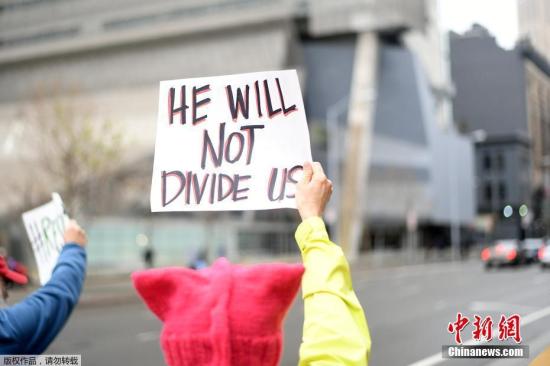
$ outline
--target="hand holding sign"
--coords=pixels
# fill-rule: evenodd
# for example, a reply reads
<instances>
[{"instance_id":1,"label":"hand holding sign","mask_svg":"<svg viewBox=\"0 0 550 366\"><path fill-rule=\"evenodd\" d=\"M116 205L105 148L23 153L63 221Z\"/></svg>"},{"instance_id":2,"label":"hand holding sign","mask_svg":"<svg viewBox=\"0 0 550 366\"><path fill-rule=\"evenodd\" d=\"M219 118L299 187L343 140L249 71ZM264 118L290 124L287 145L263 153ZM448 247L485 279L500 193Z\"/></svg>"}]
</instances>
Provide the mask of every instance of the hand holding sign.
<instances>
[{"instance_id":1,"label":"hand holding sign","mask_svg":"<svg viewBox=\"0 0 550 366\"><path fill-rule=\"evenodd\" d=\"M312 163L306 162L303 169L303 177L297 185L296 196L297 207L301 216L302 220L312 217L322 217L324 212L325 207L329 200L333 190L332 182L325 176L323 169L320 163L316 162Z\"/></svg>"},{"instance_id":2,"label":"hand holding sign","mask_svg":"<svg viewBox=\"0 0 550 366\"><path fill-rule=\"evenodd\" d=\"M87 236L85 232L79 225L75 220L69 220L67 224L65 229L63 239L64 237L64 243L74 243L84 247L87 245Z\"/></svg>"},{"instance_id":3,"label":"hand holding sign","mask_svg":"<svg viewBox=\"0 0 550 366\"><path fill-rule=\"evenodd\" d=\"M58 194L54 193L50 202L27 212L23 213L22 217L36 260L41 284L44 285L50 278L60 253L64 244L64 238L65 226L67 218L64 212L62 200Z\"/></svg>"},{"instance_id":4,"label":"hand holding sign","mask_svg":"<svg viewBox=\"0 0 550 366\"><path fill-rule=\"evenodd\" d=\"M295 207L294 192L302 169L301 162L311 160L309 136L297 74L293 71L267 72L160 82L160 89L155 156L151 193L151 211L244 210Z\"/></svg>"}]
</instances>

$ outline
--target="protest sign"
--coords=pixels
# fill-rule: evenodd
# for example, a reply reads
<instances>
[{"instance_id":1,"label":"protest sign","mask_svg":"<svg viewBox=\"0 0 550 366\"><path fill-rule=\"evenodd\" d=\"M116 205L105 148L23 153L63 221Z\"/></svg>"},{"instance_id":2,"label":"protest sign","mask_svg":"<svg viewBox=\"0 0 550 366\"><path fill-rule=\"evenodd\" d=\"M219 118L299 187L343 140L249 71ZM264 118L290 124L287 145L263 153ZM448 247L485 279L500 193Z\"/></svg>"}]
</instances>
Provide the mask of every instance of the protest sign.
<instances>
[{"instance_id":1,"label":"protest sign","mask_svg":"<svg viewBox=\"0 0 550 366\"><path fill-rule=\"evenodd\" d=\"M200 78L164 81L160 82L159 106L154 164L151 191L151 208L152 212L169 211L249 210L284 208L294 208L295 183L301 178L303 162L311 160L310 142L303 102L296 70L286 70Z\"/></svg>"},{"instance_id":2,"label":"protest sign","mask_svg":"<svg viewBox=\"0 0 550 366\"><path fill-rule=\"evenodd\" d=\"M39 274L40 283L44 285L50 278L64 243L63 237L64 233L66 217L64 213L63 204L61 198L57 193L52 193L52 201L22 214L22 217L35 257Z\"/></svg>"}]
</instances>

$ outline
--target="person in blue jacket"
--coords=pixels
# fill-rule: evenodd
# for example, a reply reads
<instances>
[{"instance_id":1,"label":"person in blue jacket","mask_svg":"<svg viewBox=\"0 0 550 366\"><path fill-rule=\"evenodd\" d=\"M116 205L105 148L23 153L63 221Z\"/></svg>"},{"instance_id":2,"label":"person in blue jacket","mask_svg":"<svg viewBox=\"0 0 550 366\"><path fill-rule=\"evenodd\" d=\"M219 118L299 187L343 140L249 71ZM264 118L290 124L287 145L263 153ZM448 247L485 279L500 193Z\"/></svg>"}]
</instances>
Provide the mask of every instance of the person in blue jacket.
<instances>
[{"instance_id":1,"label":"person in blue jacket","mask_svg":"<svg viewBox=\"0 0 550 366\"><path fill-rule=\"evenodd\" d=\"M23 354L34 355L43 353L62 329L79 299L86 273L86 254L85 247L87 243L86 234L75 221L69 221L64 234L64 246L52 274L51 278L45 285L28 296L20 302L11 306L4 306L7 298L7 286L9 282L26 283L26 277L9 269L6 264L5 258L0 257L0 355L19 355Z\"/></svg>"}]
</instances>

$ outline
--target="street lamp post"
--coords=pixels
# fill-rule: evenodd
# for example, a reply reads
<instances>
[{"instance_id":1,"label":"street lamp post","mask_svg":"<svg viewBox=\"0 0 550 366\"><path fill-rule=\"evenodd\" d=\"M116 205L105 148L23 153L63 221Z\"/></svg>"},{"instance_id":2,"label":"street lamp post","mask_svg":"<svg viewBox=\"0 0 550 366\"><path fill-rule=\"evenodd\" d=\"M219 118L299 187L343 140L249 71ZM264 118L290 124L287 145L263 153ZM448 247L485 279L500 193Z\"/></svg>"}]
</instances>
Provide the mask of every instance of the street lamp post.
<instances>
[{"instance_id":1,"label":"street lamp post","mask_svg":"<svg viewBox=\"0 0 550 366\"><path fill-rule=\"evenodd\" d=\"M448 145L450 165L449 163L450 170L449 175L450 204L451 238L451 255L452 261L456 261L459 259L460 243L461 239L458 194L457 190L458 188L458 177L456 173L456 158L454 142L451 130L449 130L449 138Z\"/></svg>"},{"instance_id":2,"label":"street lamp post","mask_svg":"<svg viewBox=\"0 0 550 366\"><path fill-rule=\"evenodd\" d=\"M339 165L340 159L340 130L338 121L340 116L347 111L348 103L348 95L330 106L327 110L326 115L326 130L327 152L327 172L329 177L333 182L335 189L327 211L327 220L331 226L335 226L337 219L340 200L340 191L341 187L340 182L340 169ZM333 236L338 243L338 234L336 229Z\"/></svg>"},{"instance_id":3,"label":"street lamp post","mask_svg":"<svg viewBox=\"0 0 550 366\"><path fill-rule=\"evenodd\" d=\"M451 256L453 261L459 260L460 255L461 235L460 212L460 203L457 190L459 186L457 170L456 151L457 146L452 134L453 130L449 128L449 144L448 148L449 154L449 162L450 170L449 174L450 206L451 244ZM478 129L480 130L474 130L465 136L469 137L475 144L484 142L487 138L487 134L485 130ZM475 145L474 147L474 155L475 153Z\"/></svg>"}]
</instances>

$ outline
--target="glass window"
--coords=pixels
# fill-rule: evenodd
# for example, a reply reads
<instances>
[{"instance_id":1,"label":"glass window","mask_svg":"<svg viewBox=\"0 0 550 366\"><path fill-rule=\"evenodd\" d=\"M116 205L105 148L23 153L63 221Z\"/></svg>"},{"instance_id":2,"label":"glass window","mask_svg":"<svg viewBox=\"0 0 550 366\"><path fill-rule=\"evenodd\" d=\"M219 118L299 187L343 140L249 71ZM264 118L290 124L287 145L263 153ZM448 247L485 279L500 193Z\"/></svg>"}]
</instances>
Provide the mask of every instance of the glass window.
<instances>
[{"instance_id":1,"label":"glass window","mask_svg":"<svg viewBox=\"0 0 550 366\"><path fill-rule=\"evenodd\" d=\"M484 190L484 198L486 202L490 203L492 200L492 188L490 183L485 183Z\"/></svg>"},{"instance_id":2,"label":"glass window","mask_svg":"<svg viewBox=\"0 0 550 366\"><path fill-rule=\"evenodd\" d=\"M489 154L487 153L485 153L483 157L483 167L485 171L490 171L491 169L491 158Z\"/></svg>"},{"instance_id":3,"label":"glass window","mask_svg":"<svg viewBox=\"0 0 550 366\"><path fill-rule=\"evenodd\" d=\"M506 200L507 192L507 188L504 182L500 182L499 185L499 197L501 201L505 201Z\"/></svg>"},{"instance_id":4,"label":"glass window","mask_svg":"<svg viewBox=\"0 0 550 366\"><path fill-rule=\"evenodd\" d=\"M499 170L502 171L505 169L505 159L503 154L501 153L500 152L497 156L497 165Z\"/></svg>"}]
</instances>

